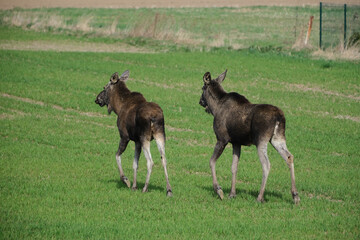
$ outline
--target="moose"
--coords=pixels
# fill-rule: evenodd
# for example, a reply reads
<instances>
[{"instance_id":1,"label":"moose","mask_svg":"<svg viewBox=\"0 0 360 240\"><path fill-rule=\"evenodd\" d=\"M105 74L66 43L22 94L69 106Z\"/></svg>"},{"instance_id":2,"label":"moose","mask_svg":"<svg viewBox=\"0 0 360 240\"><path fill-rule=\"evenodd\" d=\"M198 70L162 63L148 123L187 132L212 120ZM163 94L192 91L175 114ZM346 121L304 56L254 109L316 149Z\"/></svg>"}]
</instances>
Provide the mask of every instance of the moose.
<instances>
[{"instance_id":1,"label":"moose","mask_svg":"<svg viewBox=\"0 0 360 240\"><path fill-rule=\"evenodd\" d=\"M233 158L231 170L232 174L231 188L229 196L231 198L236 197L236 177L241 150L241 145L246 146L255 145L262 167L263 173L261 186L257 201L264 202L264 197L265 187L270 169L270 163L267 154L267 148L269 141L285 161L290 170L291 180L291 191L293 200L296 205L301 201L295 186L294 161L293 155L289 151L286 145L285 130L285 117L283 111L276 106L265 104L252 104L243 96L235 92L226 92L221 85L226 76L227 70L215 79L211 79L211 74L207 71L203 77L204 84L202 88L202 93L199 104L204 107L206 112L214 116L213 127L217 140L214 150L210 160L210 166L212 175L214 192L223 200L224 194L217 180L215 167L217 159L219 158L227 144L232 142L233 150Z\"/></svg>"},{"instance_id":2,"label":"moose","mask_svg":"<svg viewBox=\"0 0 360 240\"><path fill-rule=\"evenodd\" d=\"M145 184L141 192L147 192L151 173L154 163L151 156L150 147L150 141L155 139L161 158L167 184L167 196L172 197L172 190L169 182L167 168L167 161L165 155L165 127L163 111L158 104L152 102L148 102L140 92L133 92L128 89L125 83L129 77L129 72L127 69L120 77L117 72L112 75L107 85L105 85L104 90L100 92L96 98L95 103L102 107L106 105L109 115L113 110L117 115L117 125L120 136L120 142L116 155L116 159L120 175L120 180L130 188L130 182L124 174L121 163L121 155L125 150L130 140L135 141L135 154L133 164L134 175L132 189L137 190L137 173L139 160L142 148L147 162L147 174Z\"/></svg>"}]
</instances>

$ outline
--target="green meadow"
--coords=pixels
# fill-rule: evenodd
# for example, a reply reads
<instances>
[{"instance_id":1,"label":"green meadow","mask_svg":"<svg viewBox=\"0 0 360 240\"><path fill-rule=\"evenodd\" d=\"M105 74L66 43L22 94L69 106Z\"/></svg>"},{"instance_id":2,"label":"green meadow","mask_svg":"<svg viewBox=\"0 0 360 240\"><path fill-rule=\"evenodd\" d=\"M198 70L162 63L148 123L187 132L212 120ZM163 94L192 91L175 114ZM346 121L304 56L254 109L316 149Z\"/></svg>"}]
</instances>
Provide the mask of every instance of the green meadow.
<instances>
[{"instance_id":1,"label":"green meadow","mask_svg":"<svg viewBox=\"0 0 360 240\"><path fill-rule=\"evenodd\" d=\"M95 24L89 33L61 25L61 29L31 29L32 25L16 26L7 21L12 11L27 12L45 11L43 10L1 10L0 43L42 41L58 43L64 41L81 44L87 42L111 44L123 43L148 49L150 53L52 51L0 50L0 239L291 239L358 239L360 235L360 77L360 65L358 61L335 61L311 58L307 51L295 52L276 40L272 43L262 41L255 46L235 50L224 43L218 49L211 45L211 40L198 36L201 41L194 43L190 41L178 43L176 39L162 39L151 36L130 36L118 30L109 37L96 31ZM212 118L199 104L204 73L210 71L214 78L226 69L228 73L223 85L225 90L238 92L254 103L268 103L281 107L287 119L287 146L294 156L296 181L301 201L298 205L292 204L290 174L285 163L275 149L268 147L271 169L265 193L265 203L256 202L263 172L254 146L242 148L237 179L237 198L220 200L213 191L209 162L216 140L212 127ZM130 70L129 89L143 93L147 100L157 102L165 112L166 146L169 176L174 196L166 198L166 183L156 144L152 142L152 155L155 163L150 181L149 192L133 191L120 181L115 158L119 140L115 114L108 115L106 110L93 102L114 71ZM62 17L68 26L80 16L92 16L94 24L114 13L113 9L92 10L82 9L51 9L46 11ZM230 193L232 152L230 144L217 162L217 177L226 195ZM122 158L125 174L132 180L133 169L134 143L130 143ZM138 184L140 190L144 185L146 174L146 162L142 152L139 163ZM199 16L213 10L226 16L233 11L248 12L241 9L197 9ZM185 10L159 9L160 14L170 13L175 16ZM254 8L254 11L279 11L272 8ZM103 26L111 26L113 21L109 18Z\"/></svg>"}]
</instances>

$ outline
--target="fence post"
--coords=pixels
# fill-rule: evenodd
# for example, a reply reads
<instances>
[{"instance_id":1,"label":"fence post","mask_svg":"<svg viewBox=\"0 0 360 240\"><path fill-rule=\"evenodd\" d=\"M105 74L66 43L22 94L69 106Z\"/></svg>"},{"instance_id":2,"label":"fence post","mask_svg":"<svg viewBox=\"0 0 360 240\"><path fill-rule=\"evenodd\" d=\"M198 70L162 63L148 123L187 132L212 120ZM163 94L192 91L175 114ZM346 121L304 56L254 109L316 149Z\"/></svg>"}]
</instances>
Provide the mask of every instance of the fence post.
<instances>
[{"instance_id":1,"label":"fence post","mask_svg":"<svg viewBox=\"0 0 360 240\"><path fill-rule=\"evenodd\" d=\"M311 16L308 24L308 29L304 44L307 45L308 41L309 40L312 27L312 24L314 16Z\"/></svg>"},{"instance_id":2,"label":"fence post","mask_svg":"<svg viewBox=\"0 0 360 240\"><path fill-rule=\"evenodd\" d=\"M347 29L346 22L346 18L347 6L348 5L344 4L344 50L346 47L346 33Z\"/></svg>"},{"instance_id":3,"label":"fence post","mask_svg":"<svg viewBox=\"0 0 360 240\"><path fill-rule=\"evenodd\" d=\"M320 19L319 34L319 46L321 50L322 47L322 2L320 2Z\"/></svg>"}]
</instances>

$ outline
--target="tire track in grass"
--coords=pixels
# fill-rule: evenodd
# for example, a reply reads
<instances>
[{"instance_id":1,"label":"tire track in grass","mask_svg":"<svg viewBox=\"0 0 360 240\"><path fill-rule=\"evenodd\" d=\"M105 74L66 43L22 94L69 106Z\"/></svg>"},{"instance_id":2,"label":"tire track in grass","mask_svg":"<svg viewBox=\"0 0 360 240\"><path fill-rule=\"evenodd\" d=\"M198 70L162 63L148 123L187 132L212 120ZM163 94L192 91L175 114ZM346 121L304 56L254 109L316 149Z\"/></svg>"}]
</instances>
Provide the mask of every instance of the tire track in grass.
<instances>
[{"instance_id":1,"label":"tire track in grass","mask_svg":"<svg viewBox=\"0 0 360 240\"><path fill-rule=\"evenodd\" d=\"M336 199L328 195L322 194L317 194L309 192L302 192L302 194L306 197L310 199L325 200L332 202L340 203L344 203L344 200L338 199Z\"/></svg>"},{"instance_id":2,"label":"tire track in grass","mask_svg":"<svg viewBox=\"0 0 360 240\"><path fill-rule=\"evenodd\" d=\"M92 117L105 117L107 116L102 114L91 112L85 112L77 110L70 108L64 108L58 105L51 104L47 104L47 103L41 101L35 100L28 98L20 97L12 95L5 93L1 93L1 96L7 98L13 99L19 101L28 103L44 107L47 106L49 106L54 109L61 111L73 112L77 113L81 115Z\"/></svg>"},{"instance_id":3,"label":"tire track in grass","mask_svg":"<svg viewBox=\"0 0 360 240\"><path fill-rule=\"evenodd\" d=\"M320 88L319 86L307 86L303 84L299 84L289 83L279 81L268 79L261 79L261 81L283 86L287 91L294 92L307 92L318 93L330 96L337 97L341 99L345 99L352 100L358 102L360 101L360 96L356 95L348 95L334 91L329 90ZM306 113L320 117L326 117L328 116L334 119L349 120L355 122L360 122L360 116L340 115L336 115L326 111L314 111L298 108L295 110ZM274 88L267 86L265 88L273 90L278 90L278 88ZM294 109L290 108L288 109L292 110Z\"/></svg>"},{"instance_id":4,"label":"tire track in grass","mask_svg":"<svg viewBox=\"0 0 360 240\"><path fill-rule=\"evenodd\" d=\"M295 91L307 92L320 93L327 95L340 97L341 98L346 98L357 101L360 101L360 96L350 95L348 95L333 91L322 89L319 87L309 87L303 84L293 84L285 83L287 84L281 83L284 85L290 90Z\"/></svg>"},{"instance_id":5,"label":"tire track in grass","mask_svg":"<svg viewBox=\"0 0 360 240\"><path fill-rule=\"evenodd\" d=\"M58 105L52 104L48 104L44 102L28 98L11 95L7 93L1 93L2 97L13 99L19 101L28 103L44 107L49 106L56 110L76 113L83 116L94 117L99 117L103 118L108 116L107 115L98 113L81 111L70 108L64 108ZM328 112L317 111L313 111L299 110L301 111L323 117L329 116L334 119L349 120L355 122L360 122L360 117L356 116L342 115L337 115L333 116ZM204 131L195 131L191 129L176 128L166 124L166 128L171 132L194 132L204 134ZM110 128L114 128L114 126L105 125L100 123L96 123L95 125ZM10 115L2 114L1 117L2 119L11 117ZM357 97L347 96L357 101ZM86 123L95 124L92 122L88 122ZM336 96L340 96L340 94L335 94Z\"/></svg>"},{"instance_id":6,"label":"tire track in grass","mask_svg":"<svg viewBox=\"0 0 360 240\"><path fill-rule=\"evenodd\" d=\"M31 115L31 114L23 112L19 110L10 108L7 108L0 106L0 109L9 111L9 113L3 112L0 114L0 119L11 119L11 120L19 117L23 117Z\"/></svg>"},{"instance_id":7,"label":"tire track in grass","mask_svg":"<svg viewBox=\"0 0 360 240\"><path fill-rule=\"evenodd\" d=\"M83 116L92 117L98 117L103 118L107 117L107 115L98 113L81 111L70 108L64 108L58 105L50 104L41 101L30 99L31 98L20 97L6 93L1 93L1 97L8 98L27 103L44 107L50 107L54 109L59 111L76 113ZM191 129L176 128L169 125L165 125L166 128L171 132L193 132L202 134L206 134L205 133L204 131L195 131ZM98 123L90 121L80 120L77 119L76 122L80 123L84 123L91 124L103 127L112 128L116 129L115 128L115 126ZM4 114L5 115L1 115L1 118L4 118L11 117L10 114ZM68 118L64 120L71 120ZM71 119L72 122L75 119ZM16 110L11 110L14 111L18 111Z\"/></svg>"},{"instance_id":8,"label":"tire track in grass","mask_svg":"<svg viewBox=\"0 0 360 240\"><path fill-rule=\"evenodd\" d=\"M329 116L335 119L348 120L350 120L356 122L360 122L360 117L355 116L343 115L336 115L334 116L328 112L315 111L305 110L300 110L307 113L312 114L319 116L326 117L324 116Z\"/></svg>"},{"instance_id":9,"label":"tire track in grass","mask_svg":"<svg viewBox=\"0 0 360 240\"><path fill-rule=\"evenodd\" d=\"M263 81L276 84L276 85L280 85L284 87L289 91L294 92L305 92L320 93L325 95L334 96L341 98L349 99L354 100L358 102L360 101L360 96L358 95L348 95L338 92L325 89L322 88L318 86L309 86L302 84L294 83L290 83L284 82L268 79L262 79Z\"/></svg>"}]
</instances>

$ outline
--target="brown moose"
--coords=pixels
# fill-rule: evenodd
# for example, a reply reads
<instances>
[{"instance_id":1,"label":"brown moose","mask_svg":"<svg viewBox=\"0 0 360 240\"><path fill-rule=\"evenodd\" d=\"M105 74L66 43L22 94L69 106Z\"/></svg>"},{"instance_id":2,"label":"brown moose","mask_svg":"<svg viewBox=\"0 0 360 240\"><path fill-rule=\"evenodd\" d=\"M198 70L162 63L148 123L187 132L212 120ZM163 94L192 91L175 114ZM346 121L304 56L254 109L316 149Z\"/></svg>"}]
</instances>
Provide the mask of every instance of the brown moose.
<instances>
[{"instance_id":1,"label":"brown moose","mask_svg":"<svg viewBox=\"0 0 360 240\"><path fill-rule=\"evenodd\" d=\"M147 102L141 93L135 92L131 92L127 87L125 83L129 76L129 71L125 71L120 77L116 72L111 77L109 83L105 86L103 91L98 94L95 103L102 107L107 105L109 115L113 111L118 115L117 124L120 135L120 141L118 150L116 154L116 159L120 175L120 179L130 188L130 182L124 174L121 163L121 155L125 150L130 140L135 141L135 155L133 165L134 175L132 189L137 189L137 176L138 162L142 148L147 162L147 173L145 185L142 191L144 192L148 191L148 186L153 165L154 165L150 151L150 141L155 138L161 157L162 164L164 168L167 185L167 196L172 196L172 190L169 181L166 165L167 163L165 155L165 132L163 111L158 104L151 102Z\"/></svg>"},{"instance_id":2,"label":"brown moose","mask_svg":"<svg viewBox=\"0 0 360 240\"><path fill-rule=\"evenodd\" d=\"M217 140L213 154L210 160L210 165L213 181L213 189L222 200L224 195L222 190L217 180L215 166L217 160L222 153L226 145L230 142L233 146L232 179L231 190L229 196L231 198L236 196L236 177L241 149L242 145L248 146L251 145L256 145L259 158L262 165L263 173L262 182L257 201L263 202L265 187L270 169L270 163L267 154L267 148L269 141L285 161L290 169L291 181L292 186L291 189L292 196L295 204L301 202L295 186L295 181L293 155L287 150L285 135L285 120L284 113L278 108L274 106L266 104L252 104L243 96L234 92L226 93L221 85L226 76L227 70L215 79L211 79L210 73L206 72L203 77L204 84L202 89L203 91L199 104L205 108L206 112L214 115L213 127Z\"/></svg>"}]
</instances>

